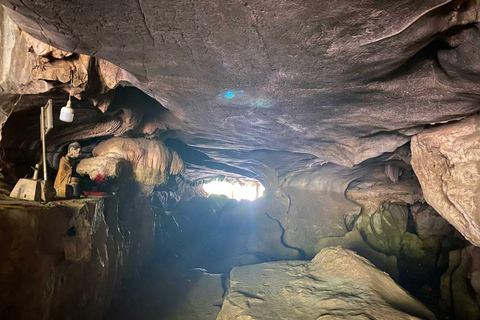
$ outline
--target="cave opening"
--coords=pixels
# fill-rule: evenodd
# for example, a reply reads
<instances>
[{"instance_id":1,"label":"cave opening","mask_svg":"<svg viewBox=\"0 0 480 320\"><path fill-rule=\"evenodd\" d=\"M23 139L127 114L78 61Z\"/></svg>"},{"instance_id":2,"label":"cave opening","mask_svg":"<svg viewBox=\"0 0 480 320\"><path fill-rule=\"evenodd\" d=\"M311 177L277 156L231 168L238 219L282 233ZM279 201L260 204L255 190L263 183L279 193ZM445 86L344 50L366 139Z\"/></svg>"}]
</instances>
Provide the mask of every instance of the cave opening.
<instances>
[{"instance_id":1,"label":"cave opening","mask_svg":"<svg viewBox=\"0 0 480 320\"><path fill-rule=\"evenodd\" d=\"M202 189L209 195L224 195L231 199L241 200L243 199L252 201L258 198L263 196L265 189L261 183L257 181L240 182L239 180L235 181L222 181L215 179L202 184Z\"/></svg>"}]
</instances>

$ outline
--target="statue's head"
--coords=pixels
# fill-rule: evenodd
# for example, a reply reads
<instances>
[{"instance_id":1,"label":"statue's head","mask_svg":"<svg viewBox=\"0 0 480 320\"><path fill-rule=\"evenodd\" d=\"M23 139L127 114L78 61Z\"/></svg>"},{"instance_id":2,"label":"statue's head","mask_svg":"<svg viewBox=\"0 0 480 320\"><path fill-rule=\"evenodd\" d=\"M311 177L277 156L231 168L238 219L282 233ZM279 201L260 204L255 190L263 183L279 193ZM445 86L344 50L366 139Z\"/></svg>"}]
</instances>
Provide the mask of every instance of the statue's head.
<instances>
[{"instance_id":1,"label":"statue's head","mask_svg":"<svg viewBox=\"0 0 480 320\"><path fill-rule=\"evenodd\" d=\"M79 143L78 142L74 142L70 144L69 143L67 156L71 158L78 158L80 154L81 150L81 147Z\"/></svg>"}]
</instances>

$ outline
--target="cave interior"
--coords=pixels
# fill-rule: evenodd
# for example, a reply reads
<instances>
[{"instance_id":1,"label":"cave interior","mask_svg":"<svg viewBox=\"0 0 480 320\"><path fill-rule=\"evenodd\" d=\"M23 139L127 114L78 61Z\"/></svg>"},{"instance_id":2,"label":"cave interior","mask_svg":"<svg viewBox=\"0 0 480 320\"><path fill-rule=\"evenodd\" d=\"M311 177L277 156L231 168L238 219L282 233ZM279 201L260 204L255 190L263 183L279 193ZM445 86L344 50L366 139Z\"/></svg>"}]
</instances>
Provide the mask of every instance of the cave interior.
<instances>
[{"instance_id":1,"label":"cave interior","mask_svg":"<svg viewBox=\"0 0 480 320\"><path fill-rule=\"evenodd\" d=\"M286 0L239 1L197 0L0 0L0 320L24 320L301 320L480 319L480 47L480 3L475 0L346 0L342 1Z\"/></svg>"}]
</instances>

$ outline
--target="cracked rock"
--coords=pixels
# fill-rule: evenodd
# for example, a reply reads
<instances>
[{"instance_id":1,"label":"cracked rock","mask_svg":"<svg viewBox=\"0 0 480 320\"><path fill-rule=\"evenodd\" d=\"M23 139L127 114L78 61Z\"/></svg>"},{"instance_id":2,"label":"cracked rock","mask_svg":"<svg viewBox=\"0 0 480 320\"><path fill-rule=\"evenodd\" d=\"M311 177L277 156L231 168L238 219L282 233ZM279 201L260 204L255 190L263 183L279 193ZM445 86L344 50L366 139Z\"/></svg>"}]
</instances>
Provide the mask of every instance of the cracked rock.
<instances>
[{"instance_id":1,"label":"cracked rock","mask_svg":"<svg viewBox=\"0 0 480 320\"><path fill-rule=\"evenodd\" d=\"M430 311L398 285L386 274L375 268L370 262L351 251L337 247L323 249L311 262L295 261L273 262L235 268L231 271L230 288L217 320L274 320L283 319L296 320L373 319L390 320L437 319Z\"/></svg>"}]
</instances>

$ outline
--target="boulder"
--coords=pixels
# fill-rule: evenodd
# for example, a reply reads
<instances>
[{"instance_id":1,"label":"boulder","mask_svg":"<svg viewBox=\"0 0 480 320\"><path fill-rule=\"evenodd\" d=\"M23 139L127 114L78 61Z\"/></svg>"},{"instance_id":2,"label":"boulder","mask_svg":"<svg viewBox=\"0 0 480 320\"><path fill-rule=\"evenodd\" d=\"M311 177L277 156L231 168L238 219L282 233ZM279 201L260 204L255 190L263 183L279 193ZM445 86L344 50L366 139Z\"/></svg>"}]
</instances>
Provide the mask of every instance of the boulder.
<instances>
[{"instance_id":1,"label":"boulder","mask_svg":"<svg viewBox=\"0 0 480 320\"><path fill-rule=\"evenodd\" d=\"M398 272L396 256L389 256L383 253L376 251L366 243L357 229L354 229L349 232L343 237L331 237L319 239L319 240L315 246L315 251L320 252L323 248L340 246L340 247L354 251L361 256L367 259L371 262L378 268L383 271L388 273L393 279L397 281L399 276Z\"/></svg>"},{"instance_id":2,"label":"boulder","mask_svg":"<svg viewBox=\"0 0 480 320\"><path fill-rule=\"evenodd\" d=\"M480 173L479 169L480 157L480 116L473 116L461 121L430 128L414 137L411 142L412 158L412 166L421 184L425 199L432 207L474 245L480 246Z\"/></svg>"},{"instance_id":3,"label":"boulder","mask_svg":"<svg viewBox=\"0 0 480 320\"><path fill-rule=\"evenodd\" d=\"M432 312L395 283L388 275L375 268L370 262L351 251L337 247L323 249L311 262L299 261L284 261L239 267L232 270L229 290L217 320L232 320L239 319L262 320L297 319L302 320L317 319L376 319L380 320L419 319L436 319Z\"/></svg>"}]
</instances>

